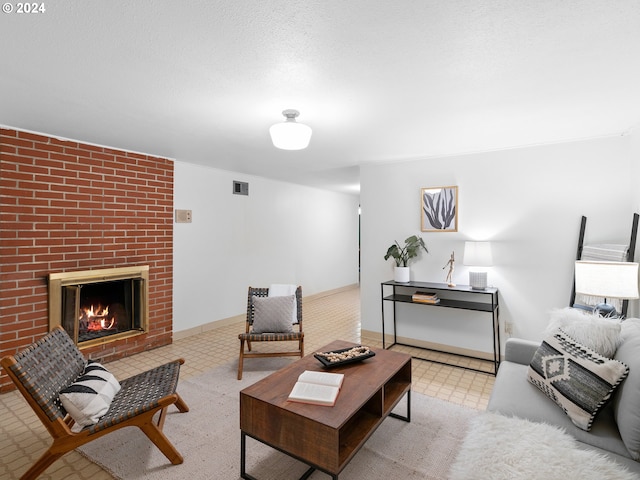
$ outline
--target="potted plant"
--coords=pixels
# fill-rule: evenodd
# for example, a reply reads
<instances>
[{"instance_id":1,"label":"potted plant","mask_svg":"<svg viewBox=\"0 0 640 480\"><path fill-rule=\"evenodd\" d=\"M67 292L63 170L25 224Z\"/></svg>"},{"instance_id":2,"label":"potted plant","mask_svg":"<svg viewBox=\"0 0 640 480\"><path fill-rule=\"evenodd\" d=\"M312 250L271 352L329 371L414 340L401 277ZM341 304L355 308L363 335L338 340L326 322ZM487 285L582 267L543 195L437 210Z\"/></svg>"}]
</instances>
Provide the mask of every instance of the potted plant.
<instances>
[{"instance_id":1,"label":"potted plant","mask_svg":"<svg viewBox=\"0 0 640 480\"><path fill-rule=\"evenodd\" d=\"M409 237L405 240L405 244L401 247L397 241L389 247L384 258L386 260L393 256L396 263L396 266L394 272L394 280L397 282L405 283L410 281L410 272L408 264L411 259L417 257L421 249L428 253L428 250L422 238L415 235Z\"/></svg>"}]
</instances>

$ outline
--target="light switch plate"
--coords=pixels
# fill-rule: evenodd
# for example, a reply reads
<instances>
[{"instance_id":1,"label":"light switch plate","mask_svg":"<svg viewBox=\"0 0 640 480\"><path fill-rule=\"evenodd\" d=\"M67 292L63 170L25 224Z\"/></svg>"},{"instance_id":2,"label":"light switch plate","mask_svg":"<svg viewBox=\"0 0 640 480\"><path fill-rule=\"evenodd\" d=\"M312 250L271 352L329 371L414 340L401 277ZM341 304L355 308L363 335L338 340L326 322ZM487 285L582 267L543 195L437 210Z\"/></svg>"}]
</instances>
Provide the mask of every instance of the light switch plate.
<instances>
[{"instance_id":1,"label":"light switch plate","mask_svg":"<svg viewBox=\"0 0 640 480\"><path fill-rule=\"evenodd\" d=\"M184 210L176 209L175 212L175 222L178 223L192 223L192 211L190 210Z\"/></svg>"}]
</instances>

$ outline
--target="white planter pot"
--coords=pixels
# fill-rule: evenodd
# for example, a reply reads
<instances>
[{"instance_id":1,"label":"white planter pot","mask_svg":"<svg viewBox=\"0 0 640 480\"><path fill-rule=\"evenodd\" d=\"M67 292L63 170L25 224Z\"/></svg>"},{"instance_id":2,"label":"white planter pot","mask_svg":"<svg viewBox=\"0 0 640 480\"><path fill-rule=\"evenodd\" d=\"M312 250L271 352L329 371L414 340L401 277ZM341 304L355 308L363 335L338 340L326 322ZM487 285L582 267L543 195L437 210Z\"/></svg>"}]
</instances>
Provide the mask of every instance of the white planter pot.
<instances>
[{"instance_id":1,"label":"white planter pot","mask_svg":"<svg viewBox=\"0 0 640 480\"><path fill-rule=\"evenodd\" d=\"M396 266L394 272L394 281L397 282L402 283L406 283L410 281L410 267L400 267Z\"/></svg>"}]
</instances>

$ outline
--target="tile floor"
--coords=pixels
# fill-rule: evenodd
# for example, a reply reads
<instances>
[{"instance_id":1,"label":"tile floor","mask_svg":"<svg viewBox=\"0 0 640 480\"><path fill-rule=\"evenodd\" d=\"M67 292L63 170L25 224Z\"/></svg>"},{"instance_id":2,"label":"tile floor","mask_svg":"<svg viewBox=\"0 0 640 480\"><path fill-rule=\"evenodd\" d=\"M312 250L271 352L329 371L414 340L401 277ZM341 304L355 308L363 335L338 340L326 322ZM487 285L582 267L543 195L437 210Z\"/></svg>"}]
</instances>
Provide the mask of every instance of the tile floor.
<instances>
[{"instance_id":1,"label":"tile floor","mask_svg":"<svg viewBox=\"0 0 640 480\"><path fill-rule=\"evenodd\" d=\"M204 333L177 340L173 344L110 363L109 368L117 378L124 378L167 361L183 356L186 361L181 370L181 378L189 378L213 367L237 360L239 344L237 337L244 327L244 320L238 316L239 323L210 330ZM0 395L0 479L16 479L35 462L50 443L50 437L35 415L20 394L15 391ZM360 343L360 311L359 288L349 290L303 301L305 340L305 353L312 353L337 338ZM413 390L434 397L480 410L485 410L494 380L494 376L426 361L413 360ZM52 465L40 478L45 480L80 479L102 480L112 478L109 474L74 451L66 455ZM452 360L476 368L490 368L490 364L439 354L434 358ZM381 346L380 342L365 339L368 346ZM412 349L404 347L393 347L410 353ZM247 359L247 363L260 359Z\"/></svg>"}]
</instances>

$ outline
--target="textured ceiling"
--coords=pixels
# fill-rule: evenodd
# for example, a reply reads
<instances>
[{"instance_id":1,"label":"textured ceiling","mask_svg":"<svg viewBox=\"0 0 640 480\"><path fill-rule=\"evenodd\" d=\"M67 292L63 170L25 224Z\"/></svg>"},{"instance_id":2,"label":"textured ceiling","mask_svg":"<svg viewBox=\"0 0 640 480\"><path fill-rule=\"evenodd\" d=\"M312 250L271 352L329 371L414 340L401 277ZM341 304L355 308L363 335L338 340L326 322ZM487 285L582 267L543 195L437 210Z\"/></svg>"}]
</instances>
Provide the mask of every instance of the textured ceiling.
<instances>
[{"instance_id":1,"label":"textured ceiling","mask_svg":"<svg viewBox=\"0 0 640 480\"><path fill-rule=\"evenodd\" d=\"M640 123L640 2L636 0L463 0L303 0L207 0L173 1L70 0L44 3L47 12L35 14L0 13L0 124L230 170L357 193L359 165L430 157L623 134ZM299 109L299 120L314 128L310 147L303 151L281 151L272 147L267 131L286 108Z\"/></svg>"}]
</instances>

